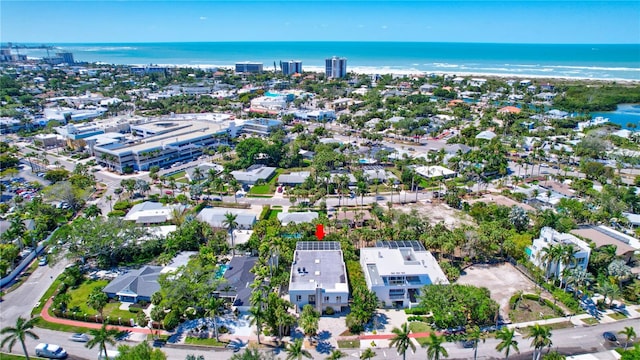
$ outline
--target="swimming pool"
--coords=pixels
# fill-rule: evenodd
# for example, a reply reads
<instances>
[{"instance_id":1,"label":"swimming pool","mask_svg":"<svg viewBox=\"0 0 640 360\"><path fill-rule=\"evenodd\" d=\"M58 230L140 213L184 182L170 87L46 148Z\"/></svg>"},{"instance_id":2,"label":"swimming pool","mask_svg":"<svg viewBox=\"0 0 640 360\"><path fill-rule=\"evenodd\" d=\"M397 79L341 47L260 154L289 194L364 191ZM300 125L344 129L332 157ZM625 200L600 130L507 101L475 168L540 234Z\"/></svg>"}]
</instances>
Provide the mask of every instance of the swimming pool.
<instances>
[{"instance_id":1,"label":"swimming pool","mask_svg":"<svg viewBox=\"0 0 640 360\"><path fill-rule=\"evenodd\" d=\"M228 269L228 265L226 264L220 264L218 268L215 273L215 278L218 279L222 277L227 270Z\"/></svg>"}]
</instances>

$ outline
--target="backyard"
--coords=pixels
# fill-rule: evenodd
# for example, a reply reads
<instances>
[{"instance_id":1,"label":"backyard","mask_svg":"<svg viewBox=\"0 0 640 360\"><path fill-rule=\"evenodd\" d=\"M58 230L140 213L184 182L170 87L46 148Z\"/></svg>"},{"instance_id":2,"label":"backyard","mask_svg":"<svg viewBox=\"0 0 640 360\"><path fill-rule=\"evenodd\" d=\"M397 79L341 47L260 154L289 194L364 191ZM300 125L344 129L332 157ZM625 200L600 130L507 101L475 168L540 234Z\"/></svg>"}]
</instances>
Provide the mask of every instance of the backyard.
<instances>
[{"instance_id":1,"label":"backyard","mask_svg":"<svg viewBox=\"0 0 640 360\"><path fill-rule=\"evenodd\" d=\"M87 299L94 288L100 288L105 286L110 282L107 280L86 280L75 289L69 289L67 293L71 296L71 300L68 305L69 312L76 313L77 317L82 317L86 314L86 318L94 317L99 313L87 305ZM116 301L107 303L103 311L104 316L113 319L122 318L123 322L127 321L131 318L135 319L136 314L127 310L120 310L121 303Z\"/></svg>"}]
</instances>

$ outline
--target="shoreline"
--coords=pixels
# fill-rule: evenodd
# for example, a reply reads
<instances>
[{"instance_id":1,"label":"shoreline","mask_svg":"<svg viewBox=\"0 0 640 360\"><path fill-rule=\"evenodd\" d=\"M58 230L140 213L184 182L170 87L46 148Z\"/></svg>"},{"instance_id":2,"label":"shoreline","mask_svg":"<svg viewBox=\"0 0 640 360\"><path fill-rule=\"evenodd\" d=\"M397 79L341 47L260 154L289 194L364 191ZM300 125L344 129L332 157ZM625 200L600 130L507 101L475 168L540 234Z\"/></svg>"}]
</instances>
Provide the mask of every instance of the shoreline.
<instances>
[{"instance_id":1,"label":"shoreline","mask_svg":"<svg viewBox=\"0 0 640 360\"><path fill-rule=\"evenodd\" d=\"M460 76L465 77L469 76L504 79L531 79L542 80L547 79L551 80L576 81L611 82L630 84L640 84L640 80L621 78L600 78L579 76L528 74L506 73L477 72L471 71L450 71L440 70L428 71L416 69L402 69L385 67L365 66L348 66L347 71L351 73L367 75L386 75L425 76L429 74ZM236 65L198 64L154 64L154 66L158 66L170 68L189 68L205 70L218 69L233 70ZM324 73L324 68L320 66L303 66L303 71L313 73ZM131 66L147 66L150 64L128 64ZM272 72L273 70L265 68L263 72ZM114 65L106 63L100 62L95 64L110 65Z\"/></svg>"}]
</instances>

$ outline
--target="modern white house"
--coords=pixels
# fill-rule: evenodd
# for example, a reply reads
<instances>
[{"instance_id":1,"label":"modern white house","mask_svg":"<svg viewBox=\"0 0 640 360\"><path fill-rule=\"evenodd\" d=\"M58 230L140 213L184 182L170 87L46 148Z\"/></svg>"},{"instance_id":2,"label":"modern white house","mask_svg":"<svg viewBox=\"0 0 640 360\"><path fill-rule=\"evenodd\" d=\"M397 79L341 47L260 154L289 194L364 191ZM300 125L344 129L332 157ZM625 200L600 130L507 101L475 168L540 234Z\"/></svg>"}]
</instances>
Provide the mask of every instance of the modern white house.
<instances>
[{"instance_id":1,"label":"modern white house","mask_svg":"<svg viewBox=\"0 0 640 360\"><path fill-rule=\"evenodd\" d=\"M368 288L376 294L379 300L387 306L402 307L409 307L418 303L421 288L433 284L449 284L446 276L431 253L425 249L419 241L378 241L376 247L360 248L360 261Z\"/></svg>"},{"instance_id":2,"label":"modern white house","mask_svg":"<svg viewBox=\"0 0 640 360\"><path fill-rule=\"evenodd\" d=\"M548 266L543 259L544 255L552 245L555 246L569 244L573 246L575 251L572 263L565 265L558 262L553 262L549 265L547 275L554 274L561 274L566 267L578 267L586 270L589 260L591 249L587 243L573 235L565 233L561 233L550 227L545 227L541 229L539 238L533 240L532 245L525 250L530 259L535 265L544 270Z\"/></svg>"},{"instance_id":3,"label":"modern white house","mask_svg":"<svg viewBox=\"0 0 640 360\"><path fill-rule=\"evenodd\" d=\"M349 291L345 265L339 242L327 241L301 241L297 243L291 270L289 289L290 302L294 304L297 311L301 311L304 306L308 304L314 306L317 311L321 312L330 307L337 312L345 311L348 306Z\"/></svg>"}]
</instances>

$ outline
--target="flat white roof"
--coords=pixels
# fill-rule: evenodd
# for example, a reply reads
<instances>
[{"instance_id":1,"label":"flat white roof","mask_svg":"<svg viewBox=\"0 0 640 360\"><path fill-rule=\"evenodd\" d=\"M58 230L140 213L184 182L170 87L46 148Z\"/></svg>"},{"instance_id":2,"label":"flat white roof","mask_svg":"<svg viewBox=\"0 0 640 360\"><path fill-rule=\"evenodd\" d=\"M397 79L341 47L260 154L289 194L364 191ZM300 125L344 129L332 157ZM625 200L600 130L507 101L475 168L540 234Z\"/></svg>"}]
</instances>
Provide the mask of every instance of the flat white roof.
<instances>
[{"instance_id":1,"label":"flat white roof","mask_svg":"<svg viewBox=\"0 0 640 360\"><path fill-rule=\"evenodd\" d=\"M431 253L427 251L416 251L411 248L395 248L395 249L380 247L373 248L360 248L360 257L365 265L374 264L377 268L377 273L381 276L403 276L412 275L416 276L423 275L428 275L432 284L447 284L449 283L444 273Z\"/></svg>"}]
</instances>

